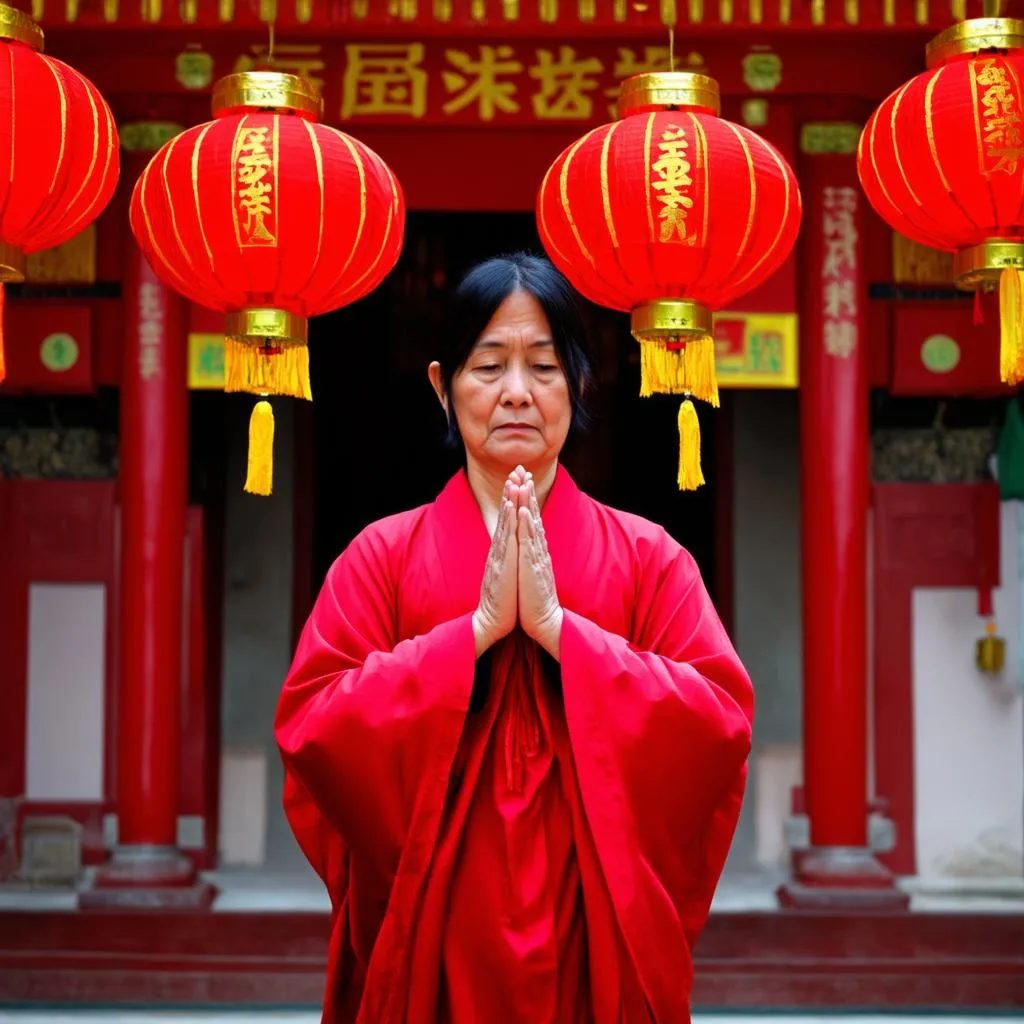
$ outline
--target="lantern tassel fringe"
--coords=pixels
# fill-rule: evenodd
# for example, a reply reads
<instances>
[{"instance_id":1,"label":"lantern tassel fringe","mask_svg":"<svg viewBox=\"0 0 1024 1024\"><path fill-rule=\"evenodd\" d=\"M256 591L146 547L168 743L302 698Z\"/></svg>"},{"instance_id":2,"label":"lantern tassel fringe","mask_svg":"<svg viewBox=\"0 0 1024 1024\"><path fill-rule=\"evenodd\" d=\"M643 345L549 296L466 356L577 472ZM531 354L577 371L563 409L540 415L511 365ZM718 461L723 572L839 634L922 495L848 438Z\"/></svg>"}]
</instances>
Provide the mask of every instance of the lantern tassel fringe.
<instances>
[{"instance_id":1,"label":"lantern tassel fringe","mask_svg":"<svg viewBox=\"0 0 1024 1024\"><path fill-rule=\"evenodd\" d=\"M247 475L244 487L245 492L268 497L272 492L273 482L273 463L274 419L272 407L267 400L256 402L250 418Z\"/></svg>"},{"instance_id":2,"label":"lantern tassel fringe","mask_svg":"<svg viewBox=\"0 0 1024 1024\"><path fill-rule=\"evenodd\" d=\"M285 344L275 348L265 348L231 336L225 338L225 391L280 395L312 400L309 367L309 353L306 345Z\"/></svg>"},{"instance_id":3,"label":"lantern tassel fringe","mask_svg":"<svg viewBox=\"0 0 1024 1024\"><path fill-rule=\"evenodd\" d=\"M700 431L697 413L692 401L687 397L681 404L678 412L679 446L679 460L677 482L680 490L695 490L706 483L701 469L700 446Z\"/></svg>"},{"instance_id":4,"label":"lantern tassel fringe","mask_svg":"<svg viewBox=\"0 0 1024 1024\"><path fill-rule=\"evenodd\" d=\"M1000 370L1002 381L1014 386L1024 380L1024 274L1017 268L1008 267L1001 270L999 286L1000 324L1001 329Z\"/></svg>"},{"instance_id":5,"label":"lantern tassel fringe","mask_svg":"<svg viewBox=\"0 0 1024 1024\"><path fill-rule=\"evenodd\" d=\"M699 336L677 341L639 338L641 351L641 376L640 397L649 397L655 394L684 394L718 407L719 397L715 364L715 345L711 336Z\"/></svg>"}]
</instances>

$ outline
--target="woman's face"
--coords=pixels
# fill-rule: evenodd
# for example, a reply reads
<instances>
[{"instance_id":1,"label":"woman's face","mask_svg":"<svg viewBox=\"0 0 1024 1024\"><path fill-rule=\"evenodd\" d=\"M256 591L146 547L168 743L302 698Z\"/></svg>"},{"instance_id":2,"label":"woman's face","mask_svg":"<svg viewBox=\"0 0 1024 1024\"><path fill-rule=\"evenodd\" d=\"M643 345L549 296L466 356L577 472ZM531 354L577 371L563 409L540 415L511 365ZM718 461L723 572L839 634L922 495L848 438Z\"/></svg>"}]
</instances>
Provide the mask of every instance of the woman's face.
<instances>
[{"instance_id":1,"label":"woman's face","mask_svg":"<svg viewBox=\"0 0 1024 1024\"><path fill-rule=\"evenodd\" d=\"M572 413L568 384L555 348L550 327L540 303L527 292L517 291L504 300L476 343L463 367L455 373L450 390L455 416L469 459L487 468L509 473L519 464L535 470L557 458L569 431ZM429 376L443 403L446 399L441 388L440 367L433 363Z\"/></svg>"}]
</instances>

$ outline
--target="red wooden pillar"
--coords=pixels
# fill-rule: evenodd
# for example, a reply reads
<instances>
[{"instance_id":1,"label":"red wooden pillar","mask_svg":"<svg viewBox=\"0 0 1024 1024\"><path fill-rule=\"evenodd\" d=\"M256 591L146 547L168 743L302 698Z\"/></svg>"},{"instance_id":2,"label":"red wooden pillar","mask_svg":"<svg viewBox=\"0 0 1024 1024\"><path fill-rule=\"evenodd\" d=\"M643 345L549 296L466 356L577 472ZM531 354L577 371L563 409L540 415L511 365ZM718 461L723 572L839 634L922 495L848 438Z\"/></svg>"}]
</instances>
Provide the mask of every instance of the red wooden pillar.
<instances>
[{"instance_id":1,"label":"red wooden pillar","mask_svg":"<svg viewBox=\"0 0 1024 1024\"><path fill-rule=\"evenodd\" d=\"M122 352L119 486L120 544L116 754L116 802L119 840L109 863L99 873L96 887L83 902L89 905L162 905L193 906L209 901L210 887L198 884L192 862L176 848L180 784L179 768L182 712L184 548L188 494L188 404L185 302L157 279L131 235L125 215L125 242L122 256L123 348ZM155 149L177 131L171 126L131 126L121 130L125 151L122 188L128 195Z\"/></svg>"},{"instance_id":2,"label":"red wooden pillar","mask_svg":"<svg viewBox=\"0 0 1024 1024\"><path fill-rule=\"evenodd\" d=\"M852 125L819 125L804 133L800 180L805 212L802 234L800 374L802 512L803 687L803 768L805 807L810 821L811 849L795 857L795 879L779 891L783 906L813 907L852 902L898 907L906 905L906 897L894 887L892 876L874 857L868 844L867 577L867 535L870 481L868 351L865 327L867 295L862 239L866 201L858 185L853 148L859 131Z\"/></svg>"}]
</instances>

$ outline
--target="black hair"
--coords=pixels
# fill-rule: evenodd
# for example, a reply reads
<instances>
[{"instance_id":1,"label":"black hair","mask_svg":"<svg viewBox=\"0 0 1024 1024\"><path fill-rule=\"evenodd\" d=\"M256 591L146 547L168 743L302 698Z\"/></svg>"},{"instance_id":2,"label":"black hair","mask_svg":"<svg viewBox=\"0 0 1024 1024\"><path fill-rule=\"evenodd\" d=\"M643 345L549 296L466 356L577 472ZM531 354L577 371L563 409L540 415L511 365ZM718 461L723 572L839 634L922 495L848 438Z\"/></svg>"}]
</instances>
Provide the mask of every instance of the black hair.
<instances>
[{"instance_id":1,"label":"black hair","mask_svg":"<svg viewBox=\"0 0 1024 1024\"><path fill-rule=\"evenodd\" d=\"M571 432L583 431L590 421L585 399L593 381L593 366L576 297L571 285L548 259L525 252L515 252L508 255L491 258L475 266L466 273L449 300L441 352L438 357L444 391L449 396L446 441L454 448L461 443L451 396L451 384L456 373L464 366L477 342L502 303L513 293L526 292L536 299L546 315L559 361L568 385L572 413Z\"/></svg>"}]
</instances>

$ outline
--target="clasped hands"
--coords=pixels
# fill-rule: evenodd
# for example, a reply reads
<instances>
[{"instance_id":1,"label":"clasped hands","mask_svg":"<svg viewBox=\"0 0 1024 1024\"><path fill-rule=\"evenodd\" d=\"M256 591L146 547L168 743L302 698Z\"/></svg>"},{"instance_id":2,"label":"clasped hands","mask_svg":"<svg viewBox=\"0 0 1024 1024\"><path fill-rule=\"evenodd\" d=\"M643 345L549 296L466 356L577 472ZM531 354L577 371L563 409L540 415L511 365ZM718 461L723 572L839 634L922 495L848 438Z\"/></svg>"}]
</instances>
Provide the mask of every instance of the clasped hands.
<instances>
[{"instance_id":1,"label":"clasped hands","mask_svg":"<svg viewBox=\"0 0 1024 1024\"><path fill-rule=\"evenodd\" d=\"M504 488L499 514L484 572L479 605L472 617L477 656L513 630L518 623L526 633L555 658L559 658L563 611L558 601L553 570L532 475L519 465L509 476Z\"/></svg>"}]
</instances>

